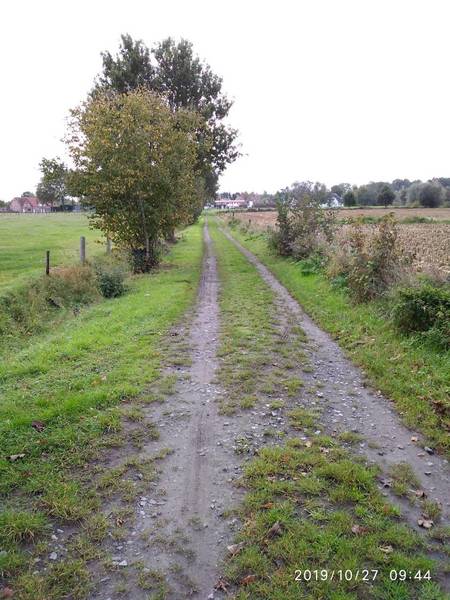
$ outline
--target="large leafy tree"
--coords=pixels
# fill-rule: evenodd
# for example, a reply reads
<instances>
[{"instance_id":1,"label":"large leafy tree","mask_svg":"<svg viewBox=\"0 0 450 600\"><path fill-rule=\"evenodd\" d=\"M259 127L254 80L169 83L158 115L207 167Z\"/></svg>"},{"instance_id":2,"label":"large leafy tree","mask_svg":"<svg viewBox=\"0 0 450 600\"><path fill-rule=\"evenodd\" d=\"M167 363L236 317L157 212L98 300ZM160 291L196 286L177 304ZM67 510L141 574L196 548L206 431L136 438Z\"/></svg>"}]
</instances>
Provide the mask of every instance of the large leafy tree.
<instances>
[{"instance_id":1,"label":"large leafy tree","mask_svg":"<svg viewBox=\"0 0 450 600\"><path fill-rule=\"evenodd\" d=\"M188 40L182 40L177 44L173 39L168 38L155 45L151 51L140 41L135 41L128 35L123 35L121 45L115 57L108 52L103 53L103 70L93 91L94 96L99 90L124 93L142 86L163 95L173 112L183 108L196 112L202 117L196 131L198 169L202 176L204 188L210 197L216 193L218 178L228 165L238 157L239 153L236 143L237 131L223 122L229 113L232 103L222 91L222 79L212 72L211 68L200 60L194 53L192 45Z\"/></svg>"},{"instance_id":2,"label":"large leafy tree","mask_svg":"<svg viewBox=\"0 0 450 600\"><path fill-rule=\"evenodd\" d=\"M343 202L345 207L351 207L356 205L356 198L353 189L348 189L343 196Z\"/></svg>"},{"instance_id":3,"label":"large leafy tree","mask_svg":"<svg viewBox=\"0 0 450 600\"><path fill-rule=\"evenodd\" d=\"M94 93L99 90L103 91L108 90L112 90L121 93L126 93L140 87L145 87L152 88L154 75L154 69L151 63L150 51L140 40L134 41L129 34L121 36L122 42L119 51L114 58L109 51L102 53L103 67L103 71L100 75Z\"/></svg>"},{"instance_id":4,"label":"large leafy tree","mask_svg":"<svg viewBox=\"0 0 450 600\"><path fill-rule=\"evenodd\" d=\"M415 183L408 189L408 193L407 195L409 204L418 204L424 207L433 208L440 206L442 203L444 195L444 188L437 182L423 182Z\"/></svg>"},{"instance_id":5,"label":"large leafy tree","mask_svg":"<svg viewBox=\"0 0 450 600\"><path fill-rule=\"evenodd\" d=\"M58 158L51 159L43 158L40 164L42 175L41 179L37 187L36 195L42 202L54 206L59 206L64 207L68 196L68 181L69 173L67 168L63 161Z\"/></svg>"},{"instance_id":6,"label":"large leafy tree","mask_svg":"<svg viewBox=\"0 0 450 600\"><path fill-rule=\"evenodd\" d=\"M166 237L178 225L188 223L197 208L196 144L193 140L193 130L197 125L198 116L184 111L174 114L158 95L141 88L126 94L97 94L77 109L73 110L67 141L76 169L73 176L73 183L84 200L94 211L90 217L94 226L99 228L117 244L131 250L141 269L146 271L157 262L159 239Z\"/></svg>"},{"instance_id":7,"label":"large leafy tree","mask_svg":"<svg viewBox=\"0 0 450 600\"><path fill-rule=\"evenodd\" d=\"M377 203L384 206L386 208L387 206L392 204L395 199L396 195L392 189L387 183L380 188L377 198Z\"/></svg>"}]
</instances>

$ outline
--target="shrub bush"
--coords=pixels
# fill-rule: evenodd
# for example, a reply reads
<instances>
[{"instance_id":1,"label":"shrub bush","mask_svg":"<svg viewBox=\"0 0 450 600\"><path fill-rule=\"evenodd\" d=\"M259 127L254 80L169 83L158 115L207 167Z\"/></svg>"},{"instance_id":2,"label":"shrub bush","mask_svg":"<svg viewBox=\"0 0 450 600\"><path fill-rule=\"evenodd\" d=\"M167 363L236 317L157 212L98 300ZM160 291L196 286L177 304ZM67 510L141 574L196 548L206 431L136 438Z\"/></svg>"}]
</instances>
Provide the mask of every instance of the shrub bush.
<instances>
[{"instance_id":1,"label":"shrub bush","mask_svg":"<svg viewBox=\"0 0 450 600\"><path fill-rule=\"evenodd\" d=\"M289 215L289 209L286 203L282 202L277 202L277 226L275 229L271 229L269 233L269 246L276 252L282 256L290 256L292 252L293 233Z\"/></svg>"},{"instance_id":2,"label":"shrub bush","mask_svg":"<svg viewBox=\"0 0 450 600\"><path fill-rule=\"evenodd\" d=\"M106 298L112 298L122 296L126 291L125 280L129 271L128 264L120 257L109 257L107 258L97 259L94 263L94 268L96 276L98 288L102 296Z\"/></svg>"},{"instance_id":3,"label":"shrub bush","mask_svg":"<svg viewBox=\"0 0 450 600\"><path fill-rule=\"evenodd\" d=\"M373 225L373 231L369 233L360 220L352 221L350 232L346 240L332 253L328 273L331 279L338 279L346 282L348 290L357 302L364 302L380 297L391 287L405 277L408 262L411 257L404 252L397 243L397 229L395 221L390 214L381 219L378 223Z\"/></svg>"},{"instance_id":4,"label":"shrub bush","mask_svg":"<svg viewBox=\"0 0 450 600\"><path fill-rule=\"evenodd\" d=\"M69 309L88 304L100 297L95 276L90 266L76 266L54 269L49 276L43 276L0 297L0 335L13 335L18 332L27 334L41 329L42 325L59 309Z\"/></svg>"},{"instance_id":5,"label":"shrub bush","mask_svg":"<svg viewBox=\"0 0 450 600\"><path fill-rule=\"evenodd\" d=\"M42 287L42 292L47 302L59 308L68 308L90 304L99 298L99 294L95 274L89 265L76 265L68 267L54 269L48 277L43 277L39 280Z\"/></svg>"},{"instance_id":6,"label":"shrub bush","mask_svg":"<svg viewBox=\"0 0 450 600\"><path fill-rule=\"evenodd\" d=\"M392 312L393 321L399 331L406 334L419 333L430 339L434 343L445 348L450 348L450 286L437 287L428 282L416 287L398 289L394 296Z\"/></svg>"},{"instance_id":7,"label":"shrub bush","mask_svg":"<svg viewBox=\"0 0 450 600\"><path fill-rule=\"evenodd\" d=\"M52 309L41 292L40 280L29 285L7 293L0 298L0 336L11 334L13 332L26 333L38 329L42 321Z\"/></svg>"},{"instance_id":8,"label":"shrub bush","mask_svg":"<svg viewBox=\"0 0 450 600\"><path fill-rule=\"evenodd\" d=\"M312 254L307 258L299 261L300 270L303 275L307 275L316 274L322 272L326 264L327 258L322 252L317 252Z\"/></svg>"},{"instance_id":9,"label":"shrub bush","mask_svg":"<svg viewBox=\"0 0 450 600\"><path fill-rule=\"evenodd\" d=\"M124 282L129 270L127 263L120 257L106 257L101 259L96 259L93 265L87 264L52 269L50 276L43 276L0 297L0 336L13 336L18 333L27 334L41 330L45 324L61 309L76 309L81 306L90 304L98 300L102 296L109 298L120 296L127 290Z\"/></svg>"},{"instance_id":10,"label":"shrub bush","mask_svg":"<svg viewBox=\"0 0 450 600\"><path fill-rule=\"evenodd\" d=\"M130 253L130 260L134 273L147 273L156 267L159 263L164 253L167 252L168 244L162 240L157 240L152 244L149 255L147 258L145 249L133 249Z\"/></svg>"},{"instance_id":11,"label":"shrub bush","mask_svg":"<svg viewBox=\"0 0 450 600\"><path fill-rule=\"evenodd\" d=\"M335 217L333 210L327 210L321 206L318 199L304 191L299 197L278 202L277 207L278 214L277 219L277 228L271 232L269 239L270 246L282 256L291 256L297 260L303 260L314 254L324 254L324 248L331 242L334 233Z\"/></svg>"}]
</instances>

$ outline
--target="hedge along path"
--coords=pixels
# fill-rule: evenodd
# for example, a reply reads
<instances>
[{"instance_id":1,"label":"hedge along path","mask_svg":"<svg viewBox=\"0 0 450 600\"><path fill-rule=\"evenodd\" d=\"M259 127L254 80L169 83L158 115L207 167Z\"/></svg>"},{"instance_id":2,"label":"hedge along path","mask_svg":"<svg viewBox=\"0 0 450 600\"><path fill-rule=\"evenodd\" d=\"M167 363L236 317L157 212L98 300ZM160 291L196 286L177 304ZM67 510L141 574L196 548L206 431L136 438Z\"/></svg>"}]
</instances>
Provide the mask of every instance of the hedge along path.
<instances>
[{"instance_id":1,"label":"hedge along path","mask_svg":"<svg viewBox=\"0 0 450 600\"><path fill-rule=\"evenodd\" d=\"M363 438L356 450L382 469L385 476L381 484L389 493L400 465L408 463L419 483L418 488L442 507L442 520L447 523L450 515L450 476L448 460L437 455L430 455L420 447L422 437L404 426L390 400L366 387L362 371L347 359L337 343L308 317L297 302L269 270L248 250L244 247L227 231L219 229L256 268L263 279L275 293L281 306L290 313L306 334L311 344L307 352L312 368L312 379L320 381L320 388L315 397L321 403L322 415L321 420L327 429L334 434L356 433ZM420 507L403 503L403 511L414 528L418 530L418 521L421 517Z\"/></svg>"}]
</instances>

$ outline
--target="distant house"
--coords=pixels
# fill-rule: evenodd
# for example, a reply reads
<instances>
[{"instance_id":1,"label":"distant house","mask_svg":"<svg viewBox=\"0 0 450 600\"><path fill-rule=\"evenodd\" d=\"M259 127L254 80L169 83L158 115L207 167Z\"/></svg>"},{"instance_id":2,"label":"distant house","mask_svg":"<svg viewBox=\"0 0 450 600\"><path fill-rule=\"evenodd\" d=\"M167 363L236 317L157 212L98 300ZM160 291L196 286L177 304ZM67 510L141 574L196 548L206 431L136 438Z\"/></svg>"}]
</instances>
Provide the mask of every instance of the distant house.
<instances>
[{"instance_id":1,"label":"distant house","mask_svg":"<svg viewBox=\"0 0 450 600\"><path fill-rule=\"evenodd\" d=\"M216 208L223 209L249 208L253 204L246 199L241 197L238 197L234 199L228 198L220 198L214 202Z\"/></svg>"},{"instance_id":2,"label":"distant house","mask_svg":"<svg viewBox=\"0 0 450 600\"><path fill-rule=\"evenodd\" d=\"M9 204L9 210L13 212L22 213L37 213L50 212L51 208L47 204L42 204L38 198L34 196L23 196L14 198Z\"/></svg>"}]
</instances>

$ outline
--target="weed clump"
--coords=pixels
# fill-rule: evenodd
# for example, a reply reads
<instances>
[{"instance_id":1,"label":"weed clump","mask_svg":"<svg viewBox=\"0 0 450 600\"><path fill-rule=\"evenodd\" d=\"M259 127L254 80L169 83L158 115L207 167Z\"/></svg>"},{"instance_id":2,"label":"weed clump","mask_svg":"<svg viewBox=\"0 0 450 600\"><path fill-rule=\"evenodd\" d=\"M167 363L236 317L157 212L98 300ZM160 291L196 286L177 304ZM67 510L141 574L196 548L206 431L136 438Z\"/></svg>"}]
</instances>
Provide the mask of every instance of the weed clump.
<instances>
[{"instance_id":1,"label":"weed clump","mask_svg":"<svg viewBox=\"0 0 450 600\"><path fill-rule=\"evenodd\" d=\"M436 345L445 349L450 348L450 285L437 286L428 281L418 286L398 289L394 296L392 311L393 322L399 331L408 335L417 334L432 341Z\"/></svg>"},{"instance_id":2,"label":"weed clump","mask_svg":"<svg viewBox=\"0 0 450 600\"><path fill-rule=\"evenodd\" d=\"M126 291L125 280L129 271L127 263L118 259L104 258L102 259L97 259L93 265L96 277L96 280L99 291L104 298L114 298L123 295Z\"/></svg>"},{"instance_id":3,"label":"weed clump","mask_svg":"<svg viewBox=\"0 0 450 600\"><path fill-rule=\"evenodd\" d=\"M328 270L329 277L340 282L344 282L351 296L358 302L366 302L380 297L395 284L399 282L405 275L408 263L411 257L402 250L397 242L398 238L398 232L396 224L392 215L387 215L374 225L370 235L366 232L362 223L358 220L351 223L350 231L343 245L332 255Z\"/></svg>"},{"instance_id":4,"label":"weed clump","mask_svg":"<svg viewBox=\"0 0 450 600\"><path fill-rule=\"evenodd\" d=\"M0 298L0 338L5 336L26 335L41 331L46 323L63 311L73 310L75 315L80 308L98 301L101 297L112 298L122 295L126 290L125 280L129 273L128 265L119 258L96 259L92 264L76 265L56 268L52 270L49 276L43 276L33 280L21 287L7 293Z\"/></svg>"},{"instance_id":5,"label":"weed clump","mask_svg":"<svg viewBox=\"0 0 450 600\"><path fill-rule=\"evenodd\" d=\"M282 194L277 203L277 228L270 233L269 242L272 248L282 256L291 256L297 260L307 259L313 255L324 256L326 247L333 239L335 223L335 216L332 210L327 210L322 207L323 198L316 184L312 185L309 181L302 184L296 184Z\"/></svg>"}]
</instances>

